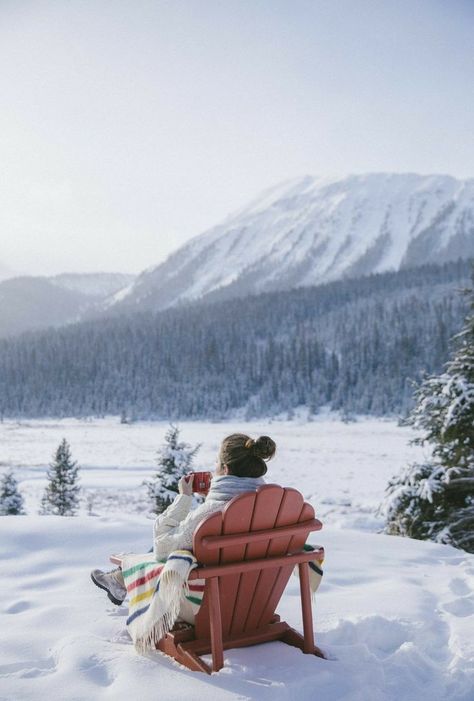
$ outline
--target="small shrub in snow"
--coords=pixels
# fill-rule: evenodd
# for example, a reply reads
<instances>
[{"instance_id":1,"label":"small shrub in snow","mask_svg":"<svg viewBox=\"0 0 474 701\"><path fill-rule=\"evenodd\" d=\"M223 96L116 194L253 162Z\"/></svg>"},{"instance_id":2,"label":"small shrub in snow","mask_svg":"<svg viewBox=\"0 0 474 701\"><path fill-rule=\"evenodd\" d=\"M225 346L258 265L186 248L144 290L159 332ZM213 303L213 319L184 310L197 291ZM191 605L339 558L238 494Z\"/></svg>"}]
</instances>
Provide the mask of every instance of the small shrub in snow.
<instances>
[{"instance_id":1,"label":"small shrub in snow","mask_svg":"<svg viewBox=\"0 0 474 701\"><path fill-rule=\"evenodd\" d=\"M0 484L0 515L23 515L25 512L23 506L23 498L18 489L18 485L13 473L11 470L3 474Z\"/></svg>"},{"instance_id":2,"label":"small shrub in snow","mask_svg":"<svg viewBox=\"0 0 474 701\"><path fill-rule=\"evenodd\" d=\"M47 473L48 481L41 503L41 514L49 514L65 516L74 516L79 506L79 496L80 488L78 484L78 468L77 463L72 460L69 445L65 438L63 439L56 451L49 469Z\"/></svg>"},{"instance_id":3,"label":"small shrub in snow","mask_svg":"<svg viewBox=\"0 0 474 701\"><path fill-rule=\"evenodd\" d=\"M180 429L171 423L165 437L165 441L158 451L157 471L151 480L144 482L155 513L160 514L172 503L178 492L178 482L181 477L192 471L192 464L195 456L200 447L200 443L194 447L187 443L179 440Z\"/></svg>"},{"instance_id":4,"label":"small shrub in snow","mask_svg":"<svg viewBox=\"0 0 474 701\"><path fill-rule=\"evenodd\" d=\"M389 483L386 500L382 508L386 518L386 532L423 539L429 539L451 544L474 553L474 290L470 290L472 314L468 317L461 333L454 337L455 350L443 374L425 380L416 392L416 405L410 417L410 423L422 433L414 442L421 445L430 444L432 453L430 460L423 464L411 465Z\"/></svg>"}]
</instances>

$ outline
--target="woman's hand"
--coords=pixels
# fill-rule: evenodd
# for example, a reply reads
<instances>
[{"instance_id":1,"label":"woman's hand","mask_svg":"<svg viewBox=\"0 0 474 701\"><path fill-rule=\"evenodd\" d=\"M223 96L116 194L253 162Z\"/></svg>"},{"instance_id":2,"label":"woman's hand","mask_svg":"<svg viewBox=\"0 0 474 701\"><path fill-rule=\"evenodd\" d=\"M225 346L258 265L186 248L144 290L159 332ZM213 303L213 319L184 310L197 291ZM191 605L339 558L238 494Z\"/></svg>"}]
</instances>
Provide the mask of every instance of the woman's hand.
<instances>
[{"instance_id":1,"label":"woman's hand","mask_svg":"<svg viewBox=\"0 0 474 701\"><path fill-rule=\"evenodd\" d=\"M181 477L178 483L178 488L179 494L182 494L192 496L193 494L192 488L193 486L193 475L186 475Z\"/></svg>"}]
</instances>

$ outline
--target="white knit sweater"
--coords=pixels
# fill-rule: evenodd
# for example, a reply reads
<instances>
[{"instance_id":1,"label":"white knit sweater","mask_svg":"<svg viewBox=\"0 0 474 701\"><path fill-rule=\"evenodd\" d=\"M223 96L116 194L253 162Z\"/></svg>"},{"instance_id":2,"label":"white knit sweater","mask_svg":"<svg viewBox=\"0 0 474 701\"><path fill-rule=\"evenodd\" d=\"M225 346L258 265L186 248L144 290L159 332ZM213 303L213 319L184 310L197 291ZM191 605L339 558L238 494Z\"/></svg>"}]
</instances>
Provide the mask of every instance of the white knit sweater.
<instances>
[{"instance_id":1,"label":"white knit sweater","mask_svg":"<svg viewBox=\"0 0 474 701\"><path fill-rule=\"evenodd\" d=\"M166 558L173 551L179 549L192 549L194 531L201 521L209 514L223 509L227 502L222 499L212 499L212 490L204 502L197 509L191 510L193 498L187 495L180 494L166 510L155 519L153 530L153 548L154 556L158 559ZM228 500L235 496L236 482L238 491L249 491L249 484L254 483L254 487L264 483L263 479L236 478L232 477L228 479L235 491L228 494ZM222 482L226 483L227 477ZM242 486L238 484L241 480Z\"/></svg>"},{"instance_id":2,"label":"white knit sweater","mask_svg":"<svg viewBox=\"0 0 474 701\"><path fill-rule=\"evenodd\" d=\"M173 503L155 520L153 530L153 552L157 559L166 558L173 551L179 549L192 549L194 531L199 523L206 515L224 508L225 503L221 501L206 501L191 512L193 497L188 495L180 494L175 499Z\"/></svg>"}]
</instances>

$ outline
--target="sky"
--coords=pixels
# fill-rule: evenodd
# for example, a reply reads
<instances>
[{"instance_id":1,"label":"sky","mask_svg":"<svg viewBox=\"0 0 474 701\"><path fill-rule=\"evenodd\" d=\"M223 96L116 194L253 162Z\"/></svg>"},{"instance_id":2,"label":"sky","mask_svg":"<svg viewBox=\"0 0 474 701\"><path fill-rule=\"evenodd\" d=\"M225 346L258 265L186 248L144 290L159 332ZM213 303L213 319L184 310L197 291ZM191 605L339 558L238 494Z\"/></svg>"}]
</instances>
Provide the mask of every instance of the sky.
<instances>
[{"instance_id":1,"label":"sky","mask_svg":"<svg viewBox=\"0 0 474 701\"><path fill-rule=\"evenodd\" d=\"M0 0L0 266L20 274L110 271L137 272L159 263L188 239L215 225L267 188L292 177L385 171L396 172L445 173L463 178L474 177L474 0L87 0Z\"/></svg>"}]
</instances>

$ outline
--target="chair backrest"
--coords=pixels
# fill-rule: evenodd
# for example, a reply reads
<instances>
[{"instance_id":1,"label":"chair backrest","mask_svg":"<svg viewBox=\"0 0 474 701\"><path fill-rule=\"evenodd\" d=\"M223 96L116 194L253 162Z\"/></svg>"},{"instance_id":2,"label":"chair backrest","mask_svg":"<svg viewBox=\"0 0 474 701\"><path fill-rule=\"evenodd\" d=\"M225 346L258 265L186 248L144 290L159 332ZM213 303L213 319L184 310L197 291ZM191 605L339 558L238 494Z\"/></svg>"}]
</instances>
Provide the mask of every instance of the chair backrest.
<instances>
[{"instance_id":1,"label":"chair backrest","mask_svg":"<svg viewBox=\"0 0 474 701\"><path fill-rule=\"evenodd\" d=\"M314 510L297 490L276 485L265 485L252 492L247 492L232 499L223 510L210 515L201 522L194 534L193 551L201 565L211 565L241 562L296 552L301 549L314 525L295 533L286 534L283 528L314 521ZM219 576L219 588L223 633L224 637L251 631L270 623L292 571L292 566L284 565L244 573ZM210 638L207 590L196 619L195 628L197 638ZM271 534L263 541L245 543L245 535L268 529L279 529L275 535ZM243 538L230 538L231 543L227 544L221 538L218 547L205 541L208 537L241 534Z\"/></svg>"}]
</instances>

